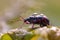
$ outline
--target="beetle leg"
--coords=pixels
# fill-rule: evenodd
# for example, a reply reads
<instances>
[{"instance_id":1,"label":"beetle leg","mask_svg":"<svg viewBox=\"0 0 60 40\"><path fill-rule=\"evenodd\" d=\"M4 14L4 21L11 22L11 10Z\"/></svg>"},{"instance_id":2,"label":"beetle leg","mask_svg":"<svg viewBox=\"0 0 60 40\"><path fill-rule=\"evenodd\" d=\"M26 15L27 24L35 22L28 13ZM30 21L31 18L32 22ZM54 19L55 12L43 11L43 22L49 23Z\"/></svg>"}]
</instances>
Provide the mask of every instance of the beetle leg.
<instances>
[{"instance_id":1,"label":"beetle leg","mask_svg":"<svg viewBox=\"0 0 60 40\"><path fill-rule=\"evenodd\" d=\"M34 28L34 24L32 24L32 28Z\"/></svg>"}]
</instances>

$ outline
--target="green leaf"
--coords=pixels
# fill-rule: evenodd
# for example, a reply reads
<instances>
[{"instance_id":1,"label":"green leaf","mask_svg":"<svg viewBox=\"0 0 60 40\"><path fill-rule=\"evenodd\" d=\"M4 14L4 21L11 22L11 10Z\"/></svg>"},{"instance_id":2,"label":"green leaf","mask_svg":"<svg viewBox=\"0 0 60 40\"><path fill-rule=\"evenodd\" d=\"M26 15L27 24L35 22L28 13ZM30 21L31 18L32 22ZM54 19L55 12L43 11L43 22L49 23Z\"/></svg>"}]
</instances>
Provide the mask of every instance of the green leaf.
<instances>
[{"instance_id":1,"label":"green leaf","mask_svg":"<svg viewBox=\"0 0 60 40\"><path fill-rule=\"evenodd\" d=\"M23 39L24 40L31 40L31 38L35 35L31 34L26 34Z\"/></svg>"},{"instance_id":2,"label":"green leaf","mask_svg":"<svg viewBox=\"0 0 60 40\"><path fill-rule=\"evenodd\" d=\"M1 38L1 40L12 40L12 38L8 35L10 34L4 34Z\"/></svg>"}]
</instances>

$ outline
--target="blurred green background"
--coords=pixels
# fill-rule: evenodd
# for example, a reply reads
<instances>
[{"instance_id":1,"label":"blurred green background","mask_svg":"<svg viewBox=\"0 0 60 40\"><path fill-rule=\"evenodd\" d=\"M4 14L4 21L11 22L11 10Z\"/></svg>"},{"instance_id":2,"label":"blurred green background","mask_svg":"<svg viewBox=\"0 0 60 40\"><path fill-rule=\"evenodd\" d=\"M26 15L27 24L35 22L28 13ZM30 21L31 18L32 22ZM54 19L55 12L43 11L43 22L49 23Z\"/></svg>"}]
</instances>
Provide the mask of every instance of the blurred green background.
<instances>
[{"instance_id":1,"label":"blurred green background","mask_svg":"<svg viewBox=\"0 0 60 40\"><path fill-rule=\"evenodd\" d=\"M10 12L9 16L12 13L13 15L12 16L14 16L13 18L10 19L9 17L9 21L8 18L7 18L8 16L6 18L8 25L10 25L12 28L15 28L21 26L22 23L23 23L23 21L18 21L20 20L19 17L20 15L25 18L33 14L34 13L36 12L40 14L41 13L45 14L49 18L51 25L60 26L60 18L59 17L60 17L60 0L0 0L0 16L4 16L5 17L5 15L7 12ZM26 26L27 24L24 25L23 26ZM16 16L15 14L17 14ZM15 15L15 16L14 15Z\"/></svg>"}]
</instances>

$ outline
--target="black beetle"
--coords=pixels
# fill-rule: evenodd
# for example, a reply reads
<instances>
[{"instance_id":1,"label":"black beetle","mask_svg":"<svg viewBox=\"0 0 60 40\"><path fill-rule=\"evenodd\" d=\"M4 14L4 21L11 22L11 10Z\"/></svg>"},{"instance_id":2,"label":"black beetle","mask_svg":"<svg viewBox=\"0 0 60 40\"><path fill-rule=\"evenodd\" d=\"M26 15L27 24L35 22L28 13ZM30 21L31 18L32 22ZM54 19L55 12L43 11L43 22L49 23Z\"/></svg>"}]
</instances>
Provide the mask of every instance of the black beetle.
<instances>
[{"instance_id":1,"label":"black beetle","mask_svg":"<svg viewBox=\"0 0 60 40\"><path fill-rule=\"evenodd\" d=\"M24 19L24 23L29 24L33 24L32 28L34 28L34 24L37 24L41 26L39 27L43 27L46 26L50 24L48 19L44 17L31 17Z\"/></svg>"}]
</instances>

